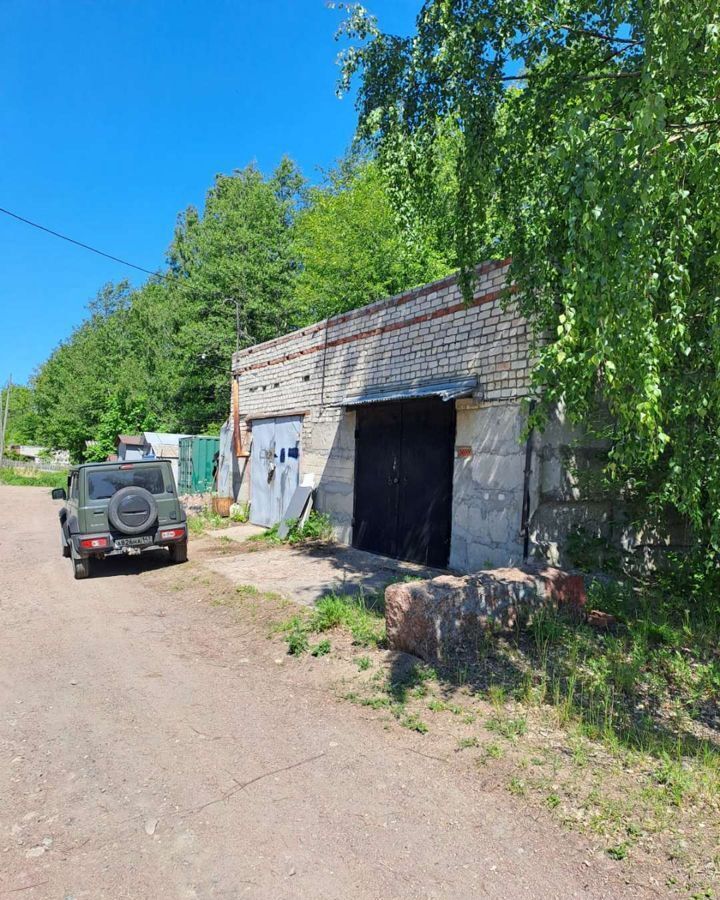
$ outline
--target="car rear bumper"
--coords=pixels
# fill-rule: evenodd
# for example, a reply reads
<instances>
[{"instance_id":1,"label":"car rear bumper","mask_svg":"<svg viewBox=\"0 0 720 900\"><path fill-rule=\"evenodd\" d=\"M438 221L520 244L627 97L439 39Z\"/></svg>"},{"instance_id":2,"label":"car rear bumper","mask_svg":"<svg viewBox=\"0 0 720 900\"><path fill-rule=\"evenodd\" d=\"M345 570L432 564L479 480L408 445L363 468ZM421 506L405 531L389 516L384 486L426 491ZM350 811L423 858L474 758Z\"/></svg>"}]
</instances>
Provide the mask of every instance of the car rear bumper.
<instances>
[{"instance_id":1,"label":"car rear bumper","mask_svg":"<svg viewBox=\"0 0 720 900\"><path fill-rule=\"evenodd\" d=\"M159 527L151 532L140 535L122 535L109 532L93 534L72 534L71 538L74 554L80 557L106 556L141 552L155 548L171 545L187 539L187 528L185 523L178 523Z\"/></svg>"}]
</instances>

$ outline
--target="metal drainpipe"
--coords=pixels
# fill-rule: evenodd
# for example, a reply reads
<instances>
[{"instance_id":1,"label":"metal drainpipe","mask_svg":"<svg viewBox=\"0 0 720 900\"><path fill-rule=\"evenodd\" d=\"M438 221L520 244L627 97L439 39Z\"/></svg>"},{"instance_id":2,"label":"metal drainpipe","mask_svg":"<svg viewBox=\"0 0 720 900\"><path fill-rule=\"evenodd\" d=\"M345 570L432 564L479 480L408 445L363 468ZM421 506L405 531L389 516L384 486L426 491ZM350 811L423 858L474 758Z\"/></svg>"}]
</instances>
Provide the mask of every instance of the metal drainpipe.
<instances>
[{"instance_id":1,"label":"metal drainpipe","mask_svg":"<svg viewBox=\"0 0 720 900\"><path fill-rule=\"evenodd\" d=\"M325 384L326 374L326 365L328 346L328 333L329 329L330 317L326 317L325 324L325 328L324 345L322 363L321 383L320 400L320 405L321 409L320 414L322 416L324 405Z\"/></svg>"},{"instance_id":2,"label":"metal drainpipe","mask_svg":"<svg viewBox=\"0 0 720 900\"><path fill-rule=\"evenodd\" d=\"M526 443L524 476L523 481L523 499L521 523L521 531L523 535L523 560L527 561L529 554L529 544L530 538L529 534L530 520L530 479L532 468L532 443L534 432L534 428L529 431ZM528 418L532 416L536 404L535 400L531 400L529 405Z\"/></svg>"}]
</instances>

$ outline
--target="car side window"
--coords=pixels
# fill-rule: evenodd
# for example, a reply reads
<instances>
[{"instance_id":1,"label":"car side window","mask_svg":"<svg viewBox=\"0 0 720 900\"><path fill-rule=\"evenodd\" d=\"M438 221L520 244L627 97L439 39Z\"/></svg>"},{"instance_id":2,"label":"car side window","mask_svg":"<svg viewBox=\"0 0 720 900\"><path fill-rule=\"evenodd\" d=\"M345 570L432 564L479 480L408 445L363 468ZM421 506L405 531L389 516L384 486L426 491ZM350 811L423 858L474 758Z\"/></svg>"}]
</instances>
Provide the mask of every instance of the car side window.
<instances>
[{"instance_id":1,"label":"car side window","mask_svg":"<svg viewBox=\"0 0 720 900\"><path fill-rule=\"evenodd\" d=\"M70 494L69 492L70 499L77 499L78 493L78 477L76 472L71 476L70 487Z\"/></svg>"}]
</instances>

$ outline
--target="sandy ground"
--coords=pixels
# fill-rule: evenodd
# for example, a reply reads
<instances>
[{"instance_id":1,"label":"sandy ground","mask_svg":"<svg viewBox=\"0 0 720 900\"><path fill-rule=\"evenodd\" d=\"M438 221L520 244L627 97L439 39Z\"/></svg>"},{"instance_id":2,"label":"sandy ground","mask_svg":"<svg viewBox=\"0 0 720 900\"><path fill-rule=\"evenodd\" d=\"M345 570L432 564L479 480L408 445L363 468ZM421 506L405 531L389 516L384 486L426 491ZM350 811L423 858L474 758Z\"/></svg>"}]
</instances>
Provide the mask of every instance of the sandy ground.
<instances>
[{"instance_id":1,"label":"sandy ground","mask_svg":"<svg viewBox=\"0 0 720 900\"><path fill-rule=\"evenodd\" d=\"M161 559L107 564L101 577L75 583L69 562L60 558L55 506L44 489L0 487L4 526L0 541L0 897L133 900L164 898L606 898L658 896L630 883L610 860L591 859L581 839L561 832L501 789L422 754L422 735L386 730L353 705L337 703L330 692L279 657L280 648L259 625L242 621L202 599L203 569L198 561L172 568Z\"/></svg>"}]
</instances>

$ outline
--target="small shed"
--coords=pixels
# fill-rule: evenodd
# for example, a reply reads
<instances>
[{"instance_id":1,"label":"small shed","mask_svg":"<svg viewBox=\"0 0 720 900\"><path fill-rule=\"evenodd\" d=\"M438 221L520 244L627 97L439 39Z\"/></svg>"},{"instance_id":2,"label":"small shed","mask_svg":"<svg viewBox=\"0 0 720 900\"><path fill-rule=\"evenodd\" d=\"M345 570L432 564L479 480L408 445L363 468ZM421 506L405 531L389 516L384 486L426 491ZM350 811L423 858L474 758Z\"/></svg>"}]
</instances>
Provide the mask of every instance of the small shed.
<instances>
[{"instance_id":1,"label":"small shed","mask_svg":"<svg viewBox=\"0 0 720 900\"><path fill-rule=\"evenodd\" d=\"M185 434L181 434L154 432L143 432L143 459L161 459L170 461L176 485L179 481L179 448L180 440L192 436Z\"/></svg>"},{"instance_id":2,"label":"small shed","mask_svg":"<svg viewBox=\"0 0 720 900\"><path fill-rule=\"evenodd\" d=\"M144 441L142 435L131 435L119 434L117 440L117 456L119 460L140 460L143 456L143 447Z\"/></svg>"},{"instance_id":3,"label":"small shed","mask_svg":"<svg viewBox=\"0 0 720 900\"><path fill-rule=\"evenodd\" d=\"M32 445L21 445L13 444L8 447L9 451L16 456L29 460L35 463L40 463L44 448L40 446Z\"/></svg>"}]
</instances>

